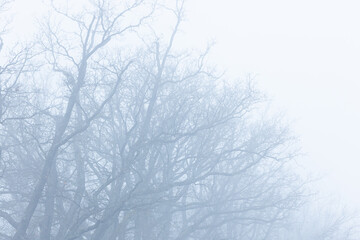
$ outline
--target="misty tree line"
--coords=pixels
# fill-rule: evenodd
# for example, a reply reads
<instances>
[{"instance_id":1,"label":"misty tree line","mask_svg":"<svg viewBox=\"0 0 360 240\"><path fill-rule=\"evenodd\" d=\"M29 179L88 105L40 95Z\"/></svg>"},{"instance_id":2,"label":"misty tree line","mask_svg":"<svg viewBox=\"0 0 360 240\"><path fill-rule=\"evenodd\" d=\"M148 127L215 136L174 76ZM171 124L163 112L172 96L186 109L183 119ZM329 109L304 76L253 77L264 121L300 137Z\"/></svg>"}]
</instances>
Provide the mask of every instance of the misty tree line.
<instances>
[{"instance_id":1,"label":"misty tree line","mask_svg":"<svg viewBox=\"0 0 360 240\"><path fill-rule=\"evenodd\" d=\"M353 227L344 227L347 218L336 216L326 219L326 223L314 230L311 226L321 222L301 212L307 199L304 181L297 176L291 165L296 154L293 138L279 118L269 117L260 110L264 99L250 82L225 79L206 64L207 50L199 54L177 50L174 46L184 14L184 2L180 0L165 4L147 0L115 1L100 0L88 2L83 9L76 9L53 2L51 17L43 22L35 41L7 49L4 30L0 36L0 239L39 239L44 240L101 239L118 240L215 239L352 239ZM151 25L160 10L173 17L169 20L170 34L163 34ZM129 49L135 36L142 41L135 49ZM0 4L3 11L12 6L3 0Z\"/></svg>"}]
</instances>

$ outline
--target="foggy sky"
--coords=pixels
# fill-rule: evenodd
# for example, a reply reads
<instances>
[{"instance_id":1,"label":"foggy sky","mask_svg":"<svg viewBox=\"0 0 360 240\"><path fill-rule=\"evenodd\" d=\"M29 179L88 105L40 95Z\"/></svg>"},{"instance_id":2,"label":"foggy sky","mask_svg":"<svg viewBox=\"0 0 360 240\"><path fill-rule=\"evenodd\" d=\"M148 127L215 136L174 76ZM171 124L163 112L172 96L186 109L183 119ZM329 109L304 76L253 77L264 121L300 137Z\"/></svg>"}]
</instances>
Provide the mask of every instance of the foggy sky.
<instances>
[{"instance_id":1,"label":"foggy sky","mask_svg":"<svg viewBox=\"0 0 360 240\"><path fill-rule=\"evenodd\" d=\"M360 94L360 75L359 71L360 61L360 17L359 13L360 5L359 1L343 0L330 1L320 0L311 0L295 1L281 0L267 1L263 0L245 1L211 1L199 0L190 7L188 17L189 26L184 27L189 38L200 39L202 43L207 39L216 39L216 44L213 50L213 56L220 65L227 69L228 75L232 77L241 76L247 73L252 74L258 84L273 101L273 105L286 114L296 135L300 138L302 150L305 155L298 161L315 174L324 177L319 184L325 193L334 194L346 203L357 206L360 202L360 190L356 184L360 182L359 165L360 114L359 110Z\"/></svg>"},{"instance_id":2,"label":"foggy sky","mask_svg":"<svg viewBox=\"0 0 360 240\"><path fill-rule=\"evenodd\" d=\"M360 204L360 191L356 183L360 182L358 153L360 130L359 96L360 84L359 80L360 52L360 17L359 13L360 5L359 1L343 0L306 0L300 1L278 0L269 1L263 0L242 1L228 0L217 1L213 0L188 1L187 10L187 22L182 25L182 33L177 44L197 48L213 40L216 42L210 57L220 68L227 69L227 76L235 78L248 73L254 77L259 86L272 100L275 108L286 113L295 135L299 136L304 155L298 161L311 171L325 176L320 184L324 191L341 196L345 202L353 205ZM42 15L44 11L36 1L17 0L14 7L17 12L13 19L13 34L21 32L30 32L35 22L31 17Z\"/></svg>"}]
</instances>

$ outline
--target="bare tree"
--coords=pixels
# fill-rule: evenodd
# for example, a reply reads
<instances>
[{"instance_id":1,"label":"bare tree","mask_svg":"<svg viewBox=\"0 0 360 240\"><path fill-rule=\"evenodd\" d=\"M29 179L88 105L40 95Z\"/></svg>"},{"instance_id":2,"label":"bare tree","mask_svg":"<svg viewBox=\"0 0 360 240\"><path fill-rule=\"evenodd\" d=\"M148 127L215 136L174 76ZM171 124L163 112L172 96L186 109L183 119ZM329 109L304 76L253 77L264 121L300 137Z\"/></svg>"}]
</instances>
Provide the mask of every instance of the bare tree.
<instances>
[{"instance_id":1,"label":"bare tree","mask_svg":"<svg viewBox=\"0 0 360 240\"><path fill-rule=\"evenodd\" d=\"M62 10L54 6L54 11L63 17L67 21L77 25L78 30L69 34L65 29L57 28L49 23L45 32L46 39L42 40L43 55L48 60L47 64L55 74L53 79L60 78L66 87L59 97L63 97L57 105L46 107L49 111L44 112L41 121L52 118L54 122L46 121L47 128L53 130L48 133L46 142L42 142L40 136L32 136L35 143L40 150L40 157L43 162L39 178L34 185L31 195L20 220L17 224L10 224L17 229L13 239L21 239L25 238L29 225L42 198L42 194L45 187L47 185L43 223L41 227L41 239L49 239L52 225L54 206L54 195L56 191L56 162L59 150L70 140L80 133L84 131L99 114L115 92L124 72L131 62L124 62L118 72L112 72L111 81L102 96L99 95L97 99L92 99L97 106L84 114L85 118L77 128L72 127L72 118L75 104L81 109L81 104L79 97L84 89L88 89L87 84L91 85L88 75L102 64L100 51L112 40L121 37L127 32L139 26L151 14L152 10L148 11L140 17L135 17L132 21L121 21L126 16L144 5L146 1L135 1L117 6L110 6L108 1L100 1L93 4L92 9L79 17L73 15L66 10ZM10 88L16 88L17 76L6 90L6 94L10 92ZM31 118L27 127L32 128L36 118ZM13 65L11 61L7 66L1 68L3 72ZM18 69L18 73L23 73L22 69ZM11 77L14 78L14 72L11 72ZM17 55L13 58L18 62ZM51 86L56 87L62 86L61 81L58 86ZM24 144L19 148L25 148ZM66 38L71 39L69 43ZM6 98L1 95L1 99Z\"/></svg>"},{"instance_id":2,"label":"bare tree","mask_svg":"<svg viewBox=\"0 0 360 240\"><path fill-rule=\"evenodd\" d=\"M261 98L251 85L236 84L229 86L205 68L204 62L206 53L197 58L177 54L172 49L177 31L182 18L182 9L179 5L174 11L177 21L169 41L164 45L158 40L147 45L146 49L140 52L128 76L120 85L119 92L114 97L103 117L96 120L90 130L91 134L83 147L89 155L86 160L89 165L88 174L92 176L93 184L88 186L93 194L88 201L96 204L95 208L99 217L94 218L94 224L83 229L78 234L95 229L92 239L205 239L216 230L223 238L230 234L238 237L245 230L259 238L265 234L271 223L279 222L285 218L288 211L297 207L301 196L301 188L296 179L286 174L285 167L287 161L294 156L285 147L292 142L285 129L280 128L275 121L256 120L255 107ZM230 229L231 224L235 226L233 231L223 232L224 227ZM93 218L85 210L86 217Z\"/></svg>"},{"instance_id":3,"label":"bare tree","mask_svg":"<svg viewBox=\"0 0 360 240\"><path fill-rule=\"evenodd\" d=\"M199 53L179 51L174 48L184 16L184 0L175 0L171 3L159 4L155 1L136 0L120 1L101 0L85 2L81 10L52 1L52 16L45 21L35 44L5 58L7 63L1 65L0 114L0 155L2 172L0 182L0 226L1 238L8 239L72 240L77 239L141 240L226 239L278 239L289 234L286 230L293 218L293 210L299 210L304 200L304 183L293 171L291 162L298 152L293 146L294 140L286 127L282 126L280 118L270 117L261 109L264 99L251 82L228 80L206 64L209 47ZM166 19L173 25L170 34L159 33L151 24L146 24L156 9L172 17ZM128 51L129 42L137 47Z\"/></svg>"}]
</instances>

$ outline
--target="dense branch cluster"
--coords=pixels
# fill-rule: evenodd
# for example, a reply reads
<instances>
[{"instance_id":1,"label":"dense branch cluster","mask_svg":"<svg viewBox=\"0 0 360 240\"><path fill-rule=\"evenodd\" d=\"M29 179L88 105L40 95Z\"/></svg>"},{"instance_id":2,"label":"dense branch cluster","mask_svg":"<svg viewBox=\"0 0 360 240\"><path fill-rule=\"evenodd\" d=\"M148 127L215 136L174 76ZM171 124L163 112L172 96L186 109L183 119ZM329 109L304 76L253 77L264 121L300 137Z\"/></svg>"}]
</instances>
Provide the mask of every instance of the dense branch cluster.
<instances>
[{"instance_id":1,"label":"dense branch cluster","mask_svg":"<svg viewBox=\"0 0 360 240\"><path fill-rule=\"evenodd\" d=\"M142 240L223 239L282 239L292 210L298 209L303 201L303 184L290 169L288 162L294 158L291 136L278 120L260 115L259 104L263 99L250 83L226 81L205 65L206 54L179 54L173 48L179 26L183 18L183 2L179 0L173 7L167 7L143 0L135 0L113 5L113 1L92 1L81 13L53 4L53 14L57 16L44 24L42 34L32 48L26 47L5 57L1 51L0 81L0 239L15 239L67 240L76 239ZM136 31L141 36L141 26L148 26L153 12L160 8L171 13L176 21L170 36L161 38L152 29L153 37L140 37L144 44L134 53L120 47L122 41L129 41L128 35Z\"/></svg>"}]
</instances>

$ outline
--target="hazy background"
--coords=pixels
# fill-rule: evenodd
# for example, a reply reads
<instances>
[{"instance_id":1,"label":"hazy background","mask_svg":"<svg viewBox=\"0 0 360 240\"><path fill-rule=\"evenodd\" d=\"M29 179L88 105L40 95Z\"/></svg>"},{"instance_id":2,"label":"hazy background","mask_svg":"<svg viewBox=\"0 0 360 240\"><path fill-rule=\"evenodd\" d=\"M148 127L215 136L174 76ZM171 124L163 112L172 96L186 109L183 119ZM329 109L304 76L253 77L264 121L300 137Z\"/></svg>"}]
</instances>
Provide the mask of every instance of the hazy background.
<instances>
[{"instance_id":1,"label":"hazy background","mask_svg":"<svg viewBox=\"0 0 360 240\"><path fill-rule=\"evenodd\" d=\"M182 25L182 36L177 44L195 48L202 47L213 40L217 43L213 48L210 58L222 69L227 69L227 75L231 78L245 77L248 73L255 79L258 85L272 100L275 109L286 113L295 135L299 136L304 156L299 159L299 164L314 174L324 176L317 186L326 194L333 194L353 208L360 204L359 148L360 124L359 99L360 84L359 80L360 52L360 2L353 0L304 0L300 1L278 0L245 0L241 1L231 0L192 0L187 2L187 22ZM39 16L45 12L40 0L33 1L17 0L12 8L16 10L16 15L13 15L12 34L26 36L23 32L31 33L35 23L33 16Z\"/></svg>"},{"instance_id":2,"label":"hazy background","mask_svg":"<svg viewBox=\"0 0 360 240\"><path fill-rule=\"evenodd\" d=\"M279 0L265 1L267 0L237 1L231 0L215 1L197 0L190 3L188 16L189 26L184 27L189 39L216 39L216 44L213 50L213 56L220 65L225 67L229 76L235 77L250 73L259 85L273 101L274 105L281 111L285 111L294 131L300 138L302 149L306 155L300 159L300 163L314 173L323 176L323 180L319 183L325 194L334 194L343 201L355 207L360 204L359 172L360 166L359 160L360 114L359 109L360 95L360 14L360 1L342 0L307 0L299 1Z\"/></svg>"}]
</instances>

